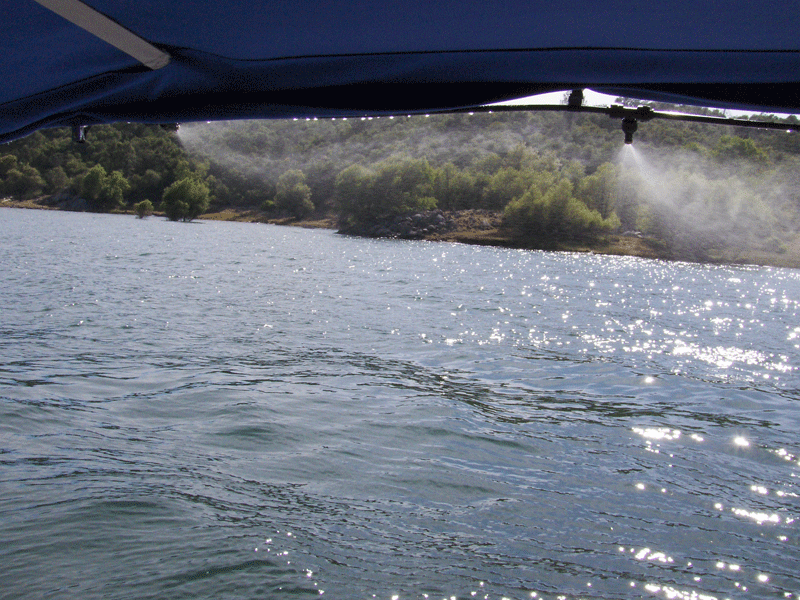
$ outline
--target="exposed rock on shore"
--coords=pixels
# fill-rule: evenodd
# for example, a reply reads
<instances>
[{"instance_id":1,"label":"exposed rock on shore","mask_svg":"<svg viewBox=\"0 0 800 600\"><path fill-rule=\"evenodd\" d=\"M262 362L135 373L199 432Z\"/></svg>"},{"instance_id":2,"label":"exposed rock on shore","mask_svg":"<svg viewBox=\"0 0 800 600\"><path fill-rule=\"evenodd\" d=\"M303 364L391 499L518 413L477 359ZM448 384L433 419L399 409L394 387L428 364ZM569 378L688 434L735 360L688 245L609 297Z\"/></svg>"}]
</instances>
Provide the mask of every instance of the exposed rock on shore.
<instances>
[{"instance_id":1,"label":"exposed rock on shore","mask_svg":"<svg viewBox=\"0 0 800 600\"><path fill-rule=\"evenodd\" d=\"M455 232L487 232L496 230L500 224L500 215L496 212L481 210L443 211L438 209L385 219L376 223L341 227L338 233L375 238L418 239L442 239L451 237Z\"/></svg>"},{"instance_id":2,"label":"exposed rock on shore","mask_svg":"<svg viewBox=\"0 0 800 600\"><path fill-rule=\"evenodd\" d=\"M453 218L445 215L440 209L395 217L366 225L357 225L340 228L340 233L365 237L382 238L415 239L424 239L437 234L442 234L451 231L455 228L455 222Z\"/></svg>"}]
</instances>

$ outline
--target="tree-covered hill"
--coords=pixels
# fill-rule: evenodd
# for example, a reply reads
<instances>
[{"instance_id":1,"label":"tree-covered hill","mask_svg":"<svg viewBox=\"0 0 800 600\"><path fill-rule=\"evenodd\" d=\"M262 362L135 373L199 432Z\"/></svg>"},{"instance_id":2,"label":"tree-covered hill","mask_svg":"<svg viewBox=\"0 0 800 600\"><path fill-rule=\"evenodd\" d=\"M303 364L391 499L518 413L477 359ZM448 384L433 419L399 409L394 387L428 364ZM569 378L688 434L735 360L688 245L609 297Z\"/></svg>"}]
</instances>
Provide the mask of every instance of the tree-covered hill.
<instances>
[{"instance_id":1,"label":"tree-covered hill","mask_svg":"<svg viewBox=\"0 0 800 600\"><path fill-rule=\"evenodd\" d=\"M102 211L128 209L147 200L173 218L193 218L208 207L214 212L228 208L257 212L267 217L316 218L333 215L347 231L360 232L375 224L424 210L483 210L502 215L503 234L527 246L546 246L554 240L596 241L608 235L626 233L658 240L678 258L705 259L800 253L800 136L791 133L656 120L640 125L633 149L623 146L618 120L598 115L515 112L325 120L252 121L184 125L178 134L155 126L128 124L91 128L85 144L75 144L66 130L46 130L0 148L0 197L35 198L67 208Z\"/></svg>"},{"instance_id":2,"label":"tree-covered hill","mask_svg":"<svg viewBox=\"0 0 800 600\"><path fill-rule=\"evenodd\" d=\"M210 161L210 172L226 184L226 204L292 211L286 204L275 206L276 182L291 171L310 193L299 196L319 214L335 212L342 226L356 232L371 223L434 207L445 210L481 209L502 212L505 232L527 246L545 245L554 239L594 239L612 232L655 237L678 257L703 260L744 255L796 253L800 221L800 135L792 133L655 120L641 125L633 149L624 147L618 120L598 115L518 112L514 113L441 115L367 119L241 122L195 125L182 128L180 136L187 150Z\"/></svg>"}]
</instances>

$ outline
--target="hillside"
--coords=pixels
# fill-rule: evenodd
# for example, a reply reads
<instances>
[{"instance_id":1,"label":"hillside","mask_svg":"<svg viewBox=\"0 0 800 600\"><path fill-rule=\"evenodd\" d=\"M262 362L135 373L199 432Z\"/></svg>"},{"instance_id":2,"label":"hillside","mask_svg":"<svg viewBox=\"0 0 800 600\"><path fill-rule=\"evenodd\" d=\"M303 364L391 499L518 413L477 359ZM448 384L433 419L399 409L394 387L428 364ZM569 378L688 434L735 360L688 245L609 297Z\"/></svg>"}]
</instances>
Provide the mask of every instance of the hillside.
<instances>
[{"instance_id":1,"label":"hillside","mask_svg":"<svg viewBox=\"0 0 800 600\"><path fill-rule=\"evenodd\" d=\"M654 120L641 126L633 148L623 145L618 121L603 116L522 112L518 113L424 116L347 120L253 121L183 125L177 134L154 126L122 125L92 128L86 144L74 144L65 130L43 131L0 149L0 195L76 210L130 210L135 203L150 200L157 208L168 188L188 179L201 197L198 211L258 220L313 222L324 219L353 234L405 236L391 224L415 214L437 210L448 216L449 231L428 232L424 237L530 247L604 250L619 244L634 253L642 253L642 241L660 256L679 259L800 265L800 142L797 134ZM466 229L457 214L489 213L493 228Z\"/></svg>"}]
</instances>

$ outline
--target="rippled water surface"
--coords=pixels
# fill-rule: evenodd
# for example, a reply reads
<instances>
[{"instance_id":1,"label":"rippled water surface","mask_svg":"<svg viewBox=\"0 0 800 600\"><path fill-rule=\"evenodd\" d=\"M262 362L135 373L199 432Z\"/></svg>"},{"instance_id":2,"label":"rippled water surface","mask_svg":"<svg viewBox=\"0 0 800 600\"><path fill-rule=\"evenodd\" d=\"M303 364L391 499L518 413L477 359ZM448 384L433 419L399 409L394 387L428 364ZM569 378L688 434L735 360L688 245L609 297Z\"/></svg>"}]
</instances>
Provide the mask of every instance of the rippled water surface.
<instances>
[{"instance_id":1,"label":"rippled water surface","mask_svg":"<svg viewBox=\"0 0 800 600\"><path fill-rule=\"evenodd\" d=\"M338 599L543 598L798 598L800 594L800 272L770 268L709 266L584 255L522 251L433 243L352 239L324 231L229 223L177 224L155 219L3 209L1 215L0 311L0 598L259 598L322 597Z\"/></svg>"}]
</instances>

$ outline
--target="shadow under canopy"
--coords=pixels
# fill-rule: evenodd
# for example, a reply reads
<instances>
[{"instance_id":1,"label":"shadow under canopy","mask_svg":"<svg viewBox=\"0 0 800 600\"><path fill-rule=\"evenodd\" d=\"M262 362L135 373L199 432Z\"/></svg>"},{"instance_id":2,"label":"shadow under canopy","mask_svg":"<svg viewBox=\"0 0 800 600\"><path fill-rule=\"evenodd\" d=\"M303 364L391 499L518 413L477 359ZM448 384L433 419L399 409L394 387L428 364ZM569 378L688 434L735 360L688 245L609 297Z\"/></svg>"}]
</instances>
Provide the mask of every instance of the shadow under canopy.
<instances>
[{"instance_id":1,"label":"shadow under canopy","mask_svg":"<svg viewBox=\"0 0 800 600\"><path fill-rule=\"evenodd\" d=\"M7 4L1 26L0 141L7 141L44 127L79 126L120 121L161 123L250 118L329 117L401 114L459 109L546 92L586 88L613 95L762 112L800 112L800 39L794 28L800 20L800 2L774 1L756 6L743 0L723 0L713 4L666 0L646 9L621 1L569 0L557 3L534 0L426 2L403 0L391 3L375 0L256 1L232 0L140 0L122 3L115 0L23 0Z\"/></svg>"}]
</instances>

